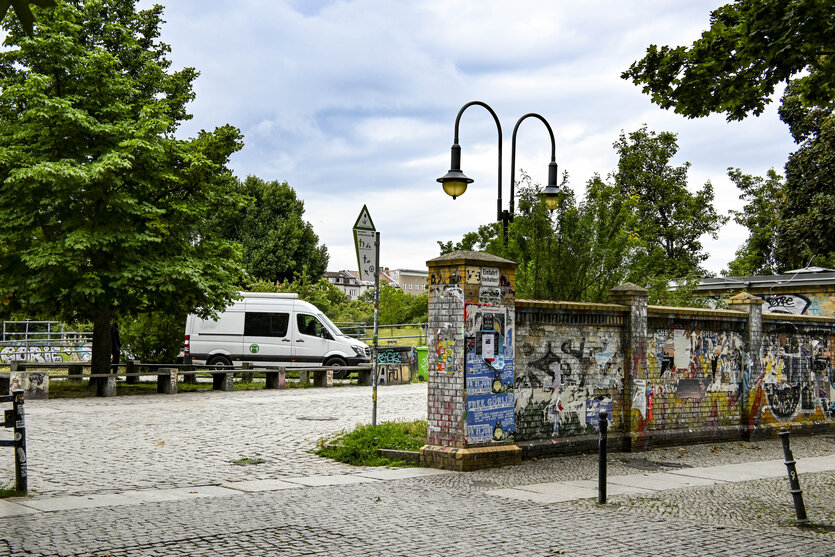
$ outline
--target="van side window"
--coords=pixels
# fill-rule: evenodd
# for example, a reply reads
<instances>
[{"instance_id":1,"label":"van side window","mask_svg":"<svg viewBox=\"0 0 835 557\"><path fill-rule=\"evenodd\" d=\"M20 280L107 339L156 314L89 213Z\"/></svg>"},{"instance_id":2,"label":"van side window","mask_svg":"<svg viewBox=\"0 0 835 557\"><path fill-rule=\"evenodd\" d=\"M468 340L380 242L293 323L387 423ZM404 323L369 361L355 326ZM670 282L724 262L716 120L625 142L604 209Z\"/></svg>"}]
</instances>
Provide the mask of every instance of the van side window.
<instances>
[{"instance_id":1,"label":"van side window","mask_svg":"<svg viewBox=\"0 0 835 557\"><path fill-rule=\"evenodd\" d=\"M289 313L246 312L245 316L244 335L252 336L285 337L287 333L289 321Z\"/></svg>"},{"instance_id":2,"label":"van side window","mask_svg":"<svg viewBox=\"0 0 835 557\"><path fill-rule=\"evenodd\" d=\"M323 334L324 327L320 321L315 317L311 315L301 314L297 314L297 325L299 333L301 334L326 338Z\"/></svg>"}]
</instances>

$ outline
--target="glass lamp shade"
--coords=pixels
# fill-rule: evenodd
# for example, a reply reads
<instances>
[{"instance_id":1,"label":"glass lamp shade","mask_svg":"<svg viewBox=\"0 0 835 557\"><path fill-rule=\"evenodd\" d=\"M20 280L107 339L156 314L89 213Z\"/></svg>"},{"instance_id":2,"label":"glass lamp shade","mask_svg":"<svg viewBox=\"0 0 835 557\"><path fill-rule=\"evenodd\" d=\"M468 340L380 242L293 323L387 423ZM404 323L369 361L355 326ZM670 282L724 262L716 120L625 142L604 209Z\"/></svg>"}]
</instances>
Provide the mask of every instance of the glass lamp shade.
<instances>
[{"instance_id":1,"label":"glass lamp shade","mask_svg":"<svg viewBox=\"0 0 835 557\"><path fill-rule=\"evenodd\" d=\"M458 196L462 195L466 191L468 184L467 182L459 181L444 181L443 184L443 188L446 193L454 199Z\"/></svg>"},{"instance_id":2,"label":"glass lamp shade","mask_svg":"<svg viewBox=\"0 0 835 557\"><path fill-rule=\"evenodd\" d=\"M465 176L461 170L452 169L444 176L436 180L443 185L444 191L454 199L462 194L466 191L468 184L473 182L474 180Z\"/></svg>"},{"instance_id":3,"label":"glass lamp shade","mask_svg":"<svg viewBox=\"0 0 835 557\"><path fill-rule=\"evenodd\" d=\"M546 187L542 195L548 209L551 211L558 209L561 201L561 197L559 189L555 186L550 185Z\"/></svg>"}]
</instances>

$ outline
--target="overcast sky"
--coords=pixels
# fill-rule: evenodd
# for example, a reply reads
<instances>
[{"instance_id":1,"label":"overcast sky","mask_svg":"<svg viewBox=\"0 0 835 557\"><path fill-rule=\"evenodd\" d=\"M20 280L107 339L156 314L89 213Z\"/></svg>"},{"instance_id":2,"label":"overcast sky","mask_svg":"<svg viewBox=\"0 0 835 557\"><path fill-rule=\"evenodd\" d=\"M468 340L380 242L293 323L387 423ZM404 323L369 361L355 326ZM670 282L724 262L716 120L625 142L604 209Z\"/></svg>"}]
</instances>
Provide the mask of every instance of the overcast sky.
<instances>
[{"instance_id":1,"label":"overcast sky","mask_svg":"<svg viewBox=\"0 0 835 557\"><path fill-rule=\"evenodd\" d=\"M463 234L495 219L497 186L497 131L491 116L481 107L468 108L461 122L462 170L476 181L454 202L435 180L447 172L456 112L470 100L489 103L499 116L504 134L504 199L509 196L511 136L516 120L525 113L537 112L547 119L555 131L559 169L570 173L572 188L582 197L586 181L596 172L605 177L618 163L612 146L622 131L631 132L646 123L651 130L677 132L680 148L676 163L692 162L688 180L692 190L710 180L716 189L717 207L722 212L742 206L727 174L728 166L761 176L772 166L780 172L793 145L786 127L778 120L775 102L761 117L728 124L721 115L692 121L657 107L635 86L618 76L652 44L690 45L709 24L709 12L726 2L702 0L525 1L455 0L398 1L370 0L167 0L162 39L171 45L174 67L192 66L200 70L191 120L180 131L187 136L228 123L242 129L246 146L231 159L234 173L289 182L306 205L305 216L330 252L329 270L357 269L351 229L364 203L381 235L381 265L396 268L424 268L426 260L439 255L437 240L459 240ZM519 128L516 165L539 183L546 183L551 142L542 123L530 118ZM710 256L706 266L716 273L726 266L747 234L733 222L722 229L719 240L703 239Z\"/></svg>"}]
</instances>

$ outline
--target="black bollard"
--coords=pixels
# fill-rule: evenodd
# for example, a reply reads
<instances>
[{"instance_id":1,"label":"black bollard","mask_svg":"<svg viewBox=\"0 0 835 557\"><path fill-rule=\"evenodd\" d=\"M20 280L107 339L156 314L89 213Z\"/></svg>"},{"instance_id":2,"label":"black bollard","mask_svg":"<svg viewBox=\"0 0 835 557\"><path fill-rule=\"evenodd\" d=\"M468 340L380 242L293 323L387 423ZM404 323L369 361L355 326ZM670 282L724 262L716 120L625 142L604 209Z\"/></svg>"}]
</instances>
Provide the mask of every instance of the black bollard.
<instances>
[{"instance_id":1,"label":"black bollard","mask_svg":"<svg viewBox=\"0 0 835 557\"><path fill-rule=\"evenodd\" d=\"M27 466L25 422L24 403L24 390L13 390L14 438L15 464L15 489L20 492L24 493L28 493Z\"/></svg>"},{"instance_id":2,"label":"black bollard","mask_svg":"<svg viewBox=\"0 0 835 557\"><path fill-rule=\"evenodd\" d=\"M606 480L607 474L607 444L608 414L605 410L599 413L599 466L598 489L598 504L605 504L607 497L607 484Z\"/></svg>"},{"instance_id":3,"label":"black bollard","mask_svg":"<svg viewBox=\"0 0 835 557\"><path fill-rule=\"evenodd\" d=\"M780 436L783 448L788 475L790 483L790 489L793 499L798 526L808 526L810 522L807 517L801 490L792 453L789 444L789 432L786 427L782 427L778 435Z\"/></svg>"}]
</instances>

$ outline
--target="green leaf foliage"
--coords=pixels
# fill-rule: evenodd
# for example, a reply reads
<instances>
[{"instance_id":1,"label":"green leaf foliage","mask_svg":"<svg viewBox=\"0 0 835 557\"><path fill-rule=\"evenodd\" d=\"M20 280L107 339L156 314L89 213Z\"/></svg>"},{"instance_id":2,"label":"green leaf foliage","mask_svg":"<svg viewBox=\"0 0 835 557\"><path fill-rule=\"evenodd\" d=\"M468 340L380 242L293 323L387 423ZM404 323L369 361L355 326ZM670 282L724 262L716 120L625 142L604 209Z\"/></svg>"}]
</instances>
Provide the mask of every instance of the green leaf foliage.
<instances>
[{"instance_id":1,"label":"green leaf foliage","mask_svg":"<svg viewBox=\"0 0 835 557\"><path fill-rule=\"evenodd\" d=\"M731 211L734 221L748 229L749 236L742 246L737 250L735 259L729 263L728 274L734 276L748 276L777 274L783 270L777 255L778 242L777 233L780 220L780 212L785 196L783 178L771 168L765 178L743 174L740 170L731 168L728 173L731 180L741 192L740 198L747 202L741 211Z\"/></svg>"},{"instance_id":2,"label":"green leaf foliage","mask_svg":"<svg viewBox=\"0 0 835 557\"><path fill-rule=\"evenodd\" d=\"M787 90L782 100L780 117L788 126L799 148L790 155L785 167L785 191L780 201L780 214L776 255L785 270L802 267L814 259L816 266L835 266L835 112L832 108L808 107L793 83Z\"/></svg>"},{"instance_id":3,"label":"green leaf foliage","mask_svg":"<svg viewBox=\"0 0 835 557\"><path fill-rule=\"evenodd\" d=\"M682 278L694 274L704 274L701 264L707 257L700 239L704 233L716 238L719 230L728 218L718 214L713 206L714 196L713 187L709 182L693 194L688 190L687 175L690 163L674 166L670 163L678 150L676 134L669 132L651 132L645 126L628 135L622 134L614 146L620 156L614 180L619 193L630 200L634 217L634 233L637 243L635 256L631 265L629 280L641 286L654 277Z\"/></svg>"},{"instance_id":4,"label":"green leaf foliage","mask_svg":"<svg viewBox=\"0 0 835 557\"><path fill-rule=\"evenodd\" d=\"M650 46L644 58L633 63L621 76L641 86L657 105L692 118L702 117L714 112L726 114L728 120L741 120L749 114L759 115L768 103L778 84L793 80L796 84L798 97L807 106L831 106L835 95L835 9L832 0L737 0L712 11L709 28L690 47Z\"/></svg>"},{"instance_id":5,"label":"green leaf foliage","mask_svg":"<svg viewBox=\"0 0 835 557\"><path fill-rule=\"evenodd\" d=\"M150 313L141 313L135 316L125 316L120 321L120 335L122 343L122 350L138 359L144 363L173 363L183 349L186 314L156 312Z\"/></svg>"},{"instance_id":6,"label":"green leaf foliage","mask_svg":"<svg viewBox=\"0 0 835 557\"><path fill-rule=\"evenodd\" d=\"M13 307L69 321L93 321L93 364L96 371L106 370L109 360L108 323L117 317L155 311L184 315L191 312L206 316L226 306L235 295L235 284L241 280L238 249L232 242L213 233L206 220L216 207L238 208L244 201L227 166L230 155L242 147L240 131L227 125L186 140L173 136L180 122L190 117L185 107L194 97L192 84L198 73L192 68L170 71L169 46L159 40L162 7L136 11L135 0L87 0L59 3L55 8L36 11L36 34L27 36L7 16L5 48L0 54L0 298Z\"/></svg>"},{"instance_id":7,"label":"green leaf foliage","mask_svg":"<svg viewBox=\"0 0 835 557\"><path fill-rule=\"evenodd\" d=\"M326 269L329 257L326 246L317 244L319 240L310 223L303 220L304 202L297 198L295 191L285 182L266 181L254 176L249 176L238 185L238 191L249 199L249 203L239 210L217 210L214 222L221 236L239 243L243 253L243 263L249 276L255 279L274 283L292 280L296 273L305 271L311 276L321 276Z\"/></svg>"}]
</instances>

